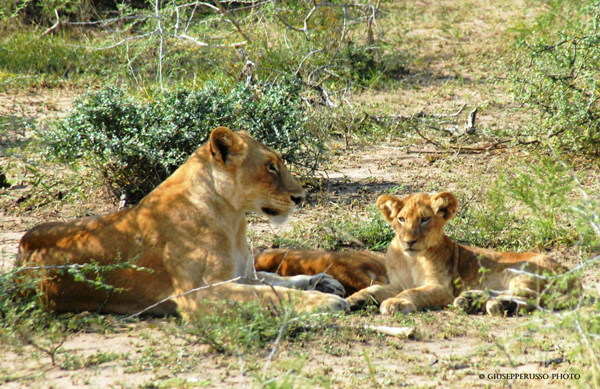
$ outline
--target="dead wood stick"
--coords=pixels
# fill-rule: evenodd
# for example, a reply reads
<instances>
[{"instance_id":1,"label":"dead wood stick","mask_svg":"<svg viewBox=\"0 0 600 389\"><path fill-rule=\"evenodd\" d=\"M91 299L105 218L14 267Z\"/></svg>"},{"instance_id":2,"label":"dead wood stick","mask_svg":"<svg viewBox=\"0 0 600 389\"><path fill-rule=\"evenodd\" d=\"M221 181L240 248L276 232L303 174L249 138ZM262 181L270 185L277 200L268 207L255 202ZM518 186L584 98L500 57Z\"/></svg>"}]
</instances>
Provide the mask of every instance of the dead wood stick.
<instances>
[{"instance_id":1,"label":"dead wood stick","mask_svg":"<svg viewBox=\"0 0 600 389\"><path fill-rule=\"evenodd\" d=\"M44 36L52 31L60 25L60 20L59 15L57 10L55 8L54 12L55 11L56 18L57 20L55 24L38 36L38 39Z\"/></svg>"},{"instance_id":2,"label":"dead wood stick","mask_svg":"<svg viewBox=\"0 0 600 389\"><path fill-rule=\"evenodd\" d=\"M252 44L252 40L249 37L241 28L237 22L222 5L219 0L212 0L219 9L223 15L229 19L238 31L242 36L248 43Z\"/></svg>"},{"instance_id":3,"label":"dead wood stick","mask_svg":"<svg viewBox=\"0 0 600 389\"><path fill-rule=\"evenodd\" d=\"M403 115L397 114L399 115L391 115L387 116L371 115L369 117L377 121L386 118L400 120L412 120L415 118L422 118L427 117L440 118L455 117L459 115L463 111L467 104L465 103L456 113L450 114L429 114L422 111L419 111L414 114L409 116ZM443 131L448 131L447 129Z\"/></svg>"},{"instance_id":4,"label":"dead wood stick","mask_svg":"<svg viewBox=\"0 0 600 389\"><path fill-rule=\"evenodd\" d=\"M410 153L429 154L454 154L455 152L456 151L444 150L410 150L409 148L408 152Z\"/></svg>"},{"instance_id":5,"label":"dead wood stick","mask_svg":"<svg viewBox=\"0 0 600 389\"><path fill-rule=\"evenodd\" d=\"M449 133L447 134L453 135L453 132L449 130L443 129L445 128L436 127L431 125L427 125L427 127L433 129L437 131L444 132Z\"/></svg>"},{"instance_id":6,"label":"dead wood stick","mask_svg":"<svg viewBox=\"0 0 600 389\"><path fill-rule=\"evenodd\" d=\"M500 141L486 147L478 147L458 146L448 146L449 148L454 149L458 149L476 151L488 151L498 149L502 149L496 146L498 146L509 142L512 140L507 140L505 141Z\"/></svg>"},{"instance_id":7,"label":"dead wood stick","mask_svg":"<svg viewBox=\"0 0 600 389\"><path fill-rule=\"evenodd\" d=\"M425 115L437 118L453 117L457 117L464 109L466 107L467 103L464 103L462 106L456 113L452 114L430 114L428 115L423 113L423 115Z\"/></svg>"},{"instance_id":8,"label":"dead wood stick","mask_svg":"<svg viewBox=\"0 0 600 389\"><path fill-rule=\"evenodd\" d=\"M483 151L464 149L462 149L458 148L460 149L444 150L408 150L409 153L428 154L454 154L458 153L481 154L482 152Z\"/></svg>"},{"instance_id":9,"label":"dead wood stick","mask_svg":"<svg viewBox=\"0 0 600 389\"><path fill-rule=\"evenodd\" d=\"M418 127L415 127L415 129L419 136L420 136L429 143L433 144L434 146L439 147L441 148L442 146L438 143L431 140L426 137L419 131Z\"/></svg>"}]
</instances>

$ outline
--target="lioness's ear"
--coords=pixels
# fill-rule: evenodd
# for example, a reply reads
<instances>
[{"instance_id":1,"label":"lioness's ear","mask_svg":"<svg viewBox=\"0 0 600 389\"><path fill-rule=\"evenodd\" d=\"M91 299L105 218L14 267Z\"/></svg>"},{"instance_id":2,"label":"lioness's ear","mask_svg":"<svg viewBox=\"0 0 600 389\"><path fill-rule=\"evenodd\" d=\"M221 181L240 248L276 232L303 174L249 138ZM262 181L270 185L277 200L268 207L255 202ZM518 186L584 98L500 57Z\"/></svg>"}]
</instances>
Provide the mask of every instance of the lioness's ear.
<instances>
[{"instance_id":1,"label":"lioness's ear","mask_svg":"<svg viewBox=\"0 0 600 389\"><path fill-rule=\"evenodd\" d=\"M226 165L232 154L239 152L243 149L243 142L240 137L228 128L224 127L219 127L212 131L210 138L210 149L213 156L216 160Z\"/></svg>"},{"instance_id":2,"label":"lioness's ear","mask_svg":"<svg viewBox=\"0 0 600 389\"><path fill-rule=\"evenodd\" d=\"M398 197L389 195L383 195L378 198L376 205L380 212L387 221L391 223L402 208L403 204L401 200Z\"/></svg>"},{"instance_id":3,"label":"lioness's ear","mask_svg":"<svg viewBox=\"0 0 600 389\"><path fill-rule=\"evenodd\" d=\"M431 206L433 210L436 214L441 213L443 218L447 221L451 219L454 215L458 207L458 202L456 198L452 193L448 192L440 192L431 198Z\"/></svg>"}]
</instances>

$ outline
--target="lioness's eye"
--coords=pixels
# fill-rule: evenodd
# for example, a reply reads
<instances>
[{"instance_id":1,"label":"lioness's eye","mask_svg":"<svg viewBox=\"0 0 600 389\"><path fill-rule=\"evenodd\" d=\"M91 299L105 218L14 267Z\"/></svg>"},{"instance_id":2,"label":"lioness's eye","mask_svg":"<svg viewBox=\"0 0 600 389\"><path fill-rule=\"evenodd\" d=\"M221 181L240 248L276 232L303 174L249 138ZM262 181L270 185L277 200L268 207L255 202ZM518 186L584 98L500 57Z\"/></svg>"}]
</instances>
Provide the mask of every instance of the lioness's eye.
<instances>
[{"instance_id":1,"label":"lioness's eye","mask_svg":"<svg viewBox=\"0 0 600 389\"><path fill-rule=\"evenodd\" d=\"M421 219L422 224L425 224L429 222L431 218L429 217L425 217Z\"/></svg>"},{"instance_id":2,"label":"lioness's eye","mask_svg":"<svg viewBox=\"0 0 600 389\"><path fill-rule=\"evenodd\" d=\"M400 217L398 218L399 222L404 223L405 222L405 218L404 217Z\"/></svg>"},{"instance_id":3,"label":"lioness's eye","mask_svg":"<svg viewBox=\"0 0 600 389\"><path fill-rule=\"evenodd\" d=\"M267 169L271 172L273 173L277 173L278 171L276 165L272 163L268 163L267 165Z\"/></svg>"}]
</instances>

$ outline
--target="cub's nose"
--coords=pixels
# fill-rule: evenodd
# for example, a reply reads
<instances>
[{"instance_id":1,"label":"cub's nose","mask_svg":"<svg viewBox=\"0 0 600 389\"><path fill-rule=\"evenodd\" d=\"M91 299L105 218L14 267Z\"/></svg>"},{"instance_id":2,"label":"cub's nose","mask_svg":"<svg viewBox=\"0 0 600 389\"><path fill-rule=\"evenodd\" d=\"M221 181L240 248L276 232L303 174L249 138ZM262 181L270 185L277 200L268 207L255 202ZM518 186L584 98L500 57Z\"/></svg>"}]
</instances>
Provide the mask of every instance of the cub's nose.
<instances>
[{"instance_id":1,"label":"cub's nose","mask_svg":"<svg viewBox=\"0 0 600 389\"><path fill-rule=\"evenodd\" d=\"M417 242L416 238L415 240L406 241L406 243L409 247L410 248L411 248L413 244Z\"/></svg>"},{"instance_id":2,"label":"cub's nose","mask_svg":"<svg viewBox=\"0 0 600 389\"><path fill-rule=\"evenodd\" d=\"M296 196L292 195L291 198L292 201L297 205L301 204L304 200L305 196L304 195Z\"/></svg>"}]
</instances>

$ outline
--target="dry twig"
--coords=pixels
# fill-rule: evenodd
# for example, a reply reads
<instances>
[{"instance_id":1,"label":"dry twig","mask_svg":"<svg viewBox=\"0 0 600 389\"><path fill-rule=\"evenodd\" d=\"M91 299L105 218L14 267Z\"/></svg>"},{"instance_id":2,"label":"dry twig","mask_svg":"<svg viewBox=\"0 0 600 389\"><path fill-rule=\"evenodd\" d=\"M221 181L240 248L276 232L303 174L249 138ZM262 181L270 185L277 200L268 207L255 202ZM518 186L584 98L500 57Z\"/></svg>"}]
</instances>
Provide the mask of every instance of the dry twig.
<instances>
[{"instance_id":1,"label":"dry twig","mask_svg":"<svg viewBox=\"0 0 600 389\"><path fill-rule=\"evenodd\" d=\"M58 27L61 23L58 12L56 9L54 11L57 19L55 24L46 30L38 36L38 39L46 35Z\"/></svg>"}]
</instances>

